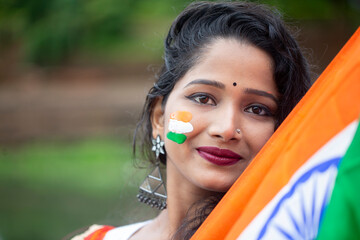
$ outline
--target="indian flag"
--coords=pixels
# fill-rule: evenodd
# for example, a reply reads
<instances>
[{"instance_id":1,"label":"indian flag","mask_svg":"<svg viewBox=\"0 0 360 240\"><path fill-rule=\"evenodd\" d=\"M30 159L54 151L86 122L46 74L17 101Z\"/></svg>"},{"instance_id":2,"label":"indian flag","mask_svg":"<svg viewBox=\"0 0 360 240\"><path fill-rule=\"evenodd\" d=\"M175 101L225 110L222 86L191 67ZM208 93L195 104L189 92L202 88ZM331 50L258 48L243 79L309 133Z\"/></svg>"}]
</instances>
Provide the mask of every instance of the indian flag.
<instances>
[{"instance_id":1,"label":"indian flag","mask_svg":"<svg viewBox=\"0 0 360 240\"><path fill-rule=\"evenodd\" d=\"M187 138L185 134L193 131L193 127L190 121L192 119L192 115L190 112L186 111L176 111L170 115L169 123L168 127L169 131L167 135L167 138L179 144L182 144Z\"/></svg>"},{"instance_id":2,"label":"indian flag","mask_svg":"<svg viewBox=\"0 0 360 240\"><path fill-rule=\"evenodd\" d=\"M238 239L321 239L360 239L360 132L359 128L360 102L360 28L348 42L292 112L275 133L195 234L192 239L225 239L229 240Z\"/></svg>"}]
</instances>

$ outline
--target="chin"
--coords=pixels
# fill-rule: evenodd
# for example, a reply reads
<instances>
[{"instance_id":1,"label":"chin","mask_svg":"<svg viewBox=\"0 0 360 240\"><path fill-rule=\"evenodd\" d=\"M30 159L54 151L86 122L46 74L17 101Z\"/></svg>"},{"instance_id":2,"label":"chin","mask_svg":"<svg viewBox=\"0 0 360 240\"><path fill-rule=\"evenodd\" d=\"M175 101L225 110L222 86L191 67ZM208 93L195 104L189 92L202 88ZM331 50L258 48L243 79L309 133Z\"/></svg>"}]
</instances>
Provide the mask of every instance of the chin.
<instances>
[{"instance_id":1,"label":"chin","mask_svg":"<svg viewBox=\"0 0 360 240\"><path fill-rule=\"evenodd\" d=\"M220 192L224 193L228 191L232 185L233 185L234 181L226 182L218 182L219 181L215 182L214 184L214 182L203 184L201 187L206 190L209 191L216 192Z\"/></svg>"}]
</instances>

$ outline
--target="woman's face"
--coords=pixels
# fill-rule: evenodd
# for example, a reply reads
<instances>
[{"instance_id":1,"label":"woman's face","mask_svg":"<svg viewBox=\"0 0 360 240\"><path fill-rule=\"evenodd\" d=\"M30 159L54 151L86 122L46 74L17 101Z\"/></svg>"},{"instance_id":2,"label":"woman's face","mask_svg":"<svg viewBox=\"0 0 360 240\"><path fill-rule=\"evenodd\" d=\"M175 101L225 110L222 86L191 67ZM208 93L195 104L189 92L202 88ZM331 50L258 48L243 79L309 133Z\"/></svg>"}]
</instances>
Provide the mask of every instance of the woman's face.
<instances>
[{"instance_id":1,"label":"woman's face","mask_svg":"<svg viewBox=\"0 0 360 240\"><path fill-rule=\"evenodd\" d=\"M159 134L164 141L167 154L167 162L168 178L173 177L180 184L185 182L205 190L220 192L227 191L244 170L274 132L275 121L274 114L277 109L278 92L273 77L272 59L265 52L254 46L231 39L218 39L213 41L203 53L198 63L189 70L186 75L177 82L168 99L163 111L156 113L156 109L160 109L160 100L155 108L152 121L153 125L153 136ZM169 134L169 119L178 111L184 111L187 115L191 114L192 118L189 122L193 129L187 129L186 140L182 143L176 143ZM171 133L175 131L171 126Z\"/></svg>"}]
</instances>

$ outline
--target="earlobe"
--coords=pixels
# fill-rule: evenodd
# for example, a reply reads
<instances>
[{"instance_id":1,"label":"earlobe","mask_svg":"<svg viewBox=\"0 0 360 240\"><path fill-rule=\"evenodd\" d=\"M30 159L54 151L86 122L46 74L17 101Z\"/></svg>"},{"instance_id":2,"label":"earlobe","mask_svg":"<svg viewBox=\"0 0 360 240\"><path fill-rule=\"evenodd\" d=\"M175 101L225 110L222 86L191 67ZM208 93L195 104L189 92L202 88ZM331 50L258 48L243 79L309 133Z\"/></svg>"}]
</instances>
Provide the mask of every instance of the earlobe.
<instances>
[{"instance_id":1,"label":"earlobe","mask_svg":"<svg viewBox=\"0 0 360 240\"><path fill-rule=\"evenodd\" d=\"M150 118L152 126L152 134L153 138L156 138L157 135L160 135L160 137L163 141L164 137L164 113L162 107L162 96L160 99L160 97L155 100L155 104L154 104L152 113Z\"/></svg>"}]
</instances>

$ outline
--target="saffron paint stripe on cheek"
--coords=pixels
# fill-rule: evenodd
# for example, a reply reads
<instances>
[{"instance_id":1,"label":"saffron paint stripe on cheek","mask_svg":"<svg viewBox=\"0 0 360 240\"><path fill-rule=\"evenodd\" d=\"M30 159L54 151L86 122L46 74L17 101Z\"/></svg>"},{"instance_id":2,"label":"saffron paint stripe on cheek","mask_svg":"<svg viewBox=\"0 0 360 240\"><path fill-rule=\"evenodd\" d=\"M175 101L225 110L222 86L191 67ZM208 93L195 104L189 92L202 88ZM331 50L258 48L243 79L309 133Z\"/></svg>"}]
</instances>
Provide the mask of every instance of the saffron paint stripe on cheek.
<instances>
[{"instance_id":1,"label":"saffron paint stripe on cheek","mask_svg":"<svg viewBox=\"0 0 360 240\"><path fill-rule=\"evenodd\" d=\"M192 114L190 112L186 111L178 111L171 113L170 118L171 119L172 119L184 122L189 122L192 118Z\"/></svg>"},{"instance_id":2,"label":"saffron paint stripe on cheek","mask_svg":"<svg viewBox=\"0 0 360 240\"><path fill-rule=\"evenodd\" d=\"M172 132L168 132L167 135L167 137L168 139L173 141L179 144L180 144L184 143L187 138L186 135L182 134L180 134Z\"/></svg>"}]
</instances>

